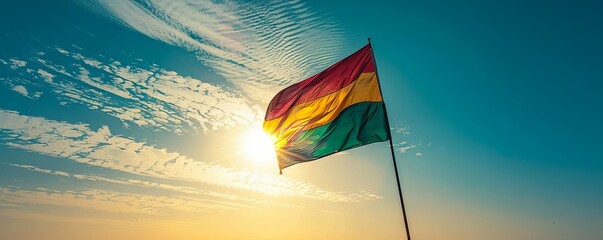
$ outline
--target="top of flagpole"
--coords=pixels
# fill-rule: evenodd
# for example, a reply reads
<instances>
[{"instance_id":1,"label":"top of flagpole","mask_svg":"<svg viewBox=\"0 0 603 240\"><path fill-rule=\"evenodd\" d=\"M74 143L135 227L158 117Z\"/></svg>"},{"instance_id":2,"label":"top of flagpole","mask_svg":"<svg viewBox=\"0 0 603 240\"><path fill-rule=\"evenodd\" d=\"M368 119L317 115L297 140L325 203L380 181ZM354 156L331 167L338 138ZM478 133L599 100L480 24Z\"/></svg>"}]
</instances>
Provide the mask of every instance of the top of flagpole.
<instances>
[{"instance_id":1,"label":"top of flagpole","mask_svg":"<svg viewBox=\"0 0 603 240\"><path fill-rule=\"evenodd\" d=\"M369 36L368 40L369 46L371 44L371 40Z\"/></svg>"}]
</instances>

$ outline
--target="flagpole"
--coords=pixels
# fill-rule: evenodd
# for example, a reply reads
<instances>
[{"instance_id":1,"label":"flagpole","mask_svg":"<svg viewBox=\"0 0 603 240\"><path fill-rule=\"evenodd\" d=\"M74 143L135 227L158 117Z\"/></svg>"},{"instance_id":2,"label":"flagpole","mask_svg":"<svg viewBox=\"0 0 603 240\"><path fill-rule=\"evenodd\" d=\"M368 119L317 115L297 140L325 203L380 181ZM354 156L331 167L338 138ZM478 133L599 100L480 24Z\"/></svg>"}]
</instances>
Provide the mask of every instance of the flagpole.
<instances>
[{"instance_id":1,"label":"flagpole","mask_svg":"<svg viewBox=\"0 0 603 240\"><path fill-rule=\"evenodd\" d=\"M370 38L368 38L368 42L370 46L371 51L376 74L378 81L379 86L379 90L383 100L384 106L384 113L386 117L386 126L388 130L389 138L389 144L395 172L396 180L400 201L403 217L406 232L407 240L411 240L411 237L408 224L406 213L400 181L395 154L393 146L391 130L389 122L389 117L387 113L387 108L385 104L385 100L383 96L379 79L379 75L377 69L377 65Z\"/></svg>"}]
</instances>

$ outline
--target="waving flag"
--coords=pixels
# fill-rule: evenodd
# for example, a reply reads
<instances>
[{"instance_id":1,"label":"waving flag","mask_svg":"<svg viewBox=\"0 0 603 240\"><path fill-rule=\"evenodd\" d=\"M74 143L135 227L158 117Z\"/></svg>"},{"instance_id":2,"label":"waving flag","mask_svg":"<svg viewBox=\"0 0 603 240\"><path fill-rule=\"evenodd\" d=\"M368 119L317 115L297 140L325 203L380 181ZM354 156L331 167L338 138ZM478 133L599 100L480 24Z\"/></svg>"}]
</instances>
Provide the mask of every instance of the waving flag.
<instances>
[{"instance_id":1,"label":"waving flag","mask_svg":"<svg viewBox=\"0 0 603 240\"><path fill-rule=\"evenodd\" d=\"M280 170L295 164L315 160L345 150L377 142L386 141L390 138L384 105L375 68L374 59L370 43L358 51L321 72L307 79L286 88L281 91L273 98L268 107L263 127L265 131L276 138L274 143Z\"/></svg>"}]
</instances>

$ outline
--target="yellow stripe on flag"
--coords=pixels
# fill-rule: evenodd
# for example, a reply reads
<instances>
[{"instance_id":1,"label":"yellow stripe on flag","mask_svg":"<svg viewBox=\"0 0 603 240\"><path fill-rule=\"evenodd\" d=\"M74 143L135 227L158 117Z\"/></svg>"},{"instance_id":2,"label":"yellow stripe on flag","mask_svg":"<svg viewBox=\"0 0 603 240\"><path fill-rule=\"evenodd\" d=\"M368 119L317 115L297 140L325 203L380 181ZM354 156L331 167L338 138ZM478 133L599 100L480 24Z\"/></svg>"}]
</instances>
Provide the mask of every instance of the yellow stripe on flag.
<instances>
[{"instance_id":1,"label":"yellow stripe on flag","mask_svg":"<svg viewBox=\"0 0 603 240\"><path fill-rule=\"evenodd\" d=\"M299 104L290 109L288 113L281 117L264 122L264 129L269 133L274 135L279 139L275 146L278 147L284 146L286 143L295 133L324 125L332 121L346 108L354 104L362 102L381 102L382 98L380 94L378 80L374 71L369 73L361 73L357 80L344 88L315 100ZM285 132L278 132L283 128Z\"/></svg>"}]
</instances>

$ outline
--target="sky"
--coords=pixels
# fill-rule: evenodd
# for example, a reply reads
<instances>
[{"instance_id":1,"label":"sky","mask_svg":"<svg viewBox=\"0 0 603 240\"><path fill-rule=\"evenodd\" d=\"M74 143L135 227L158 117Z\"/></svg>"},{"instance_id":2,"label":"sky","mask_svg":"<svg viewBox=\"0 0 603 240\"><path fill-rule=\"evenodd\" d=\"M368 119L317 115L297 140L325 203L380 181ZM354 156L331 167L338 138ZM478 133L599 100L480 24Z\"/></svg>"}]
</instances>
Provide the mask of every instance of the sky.
<instances>
[{"instance_id":1,"label":"sky","mask_svg":"<svg viewBox=\"0 0 603 240\"><path fill-rule=\"evenodd\" d=\"M596 1L298 1L90 0L32 1L4 1L0 10L0 237L4 239L405 239L404 226L388 142L376 143L285 169L282 175L260 128L268 101L281 89L318 72L359 49L371 38L389 119L412 239L446 240L469 239L601 239L603 235L603 153L601 149L603 88L602 4Z\"/></svg>"}]
</instances>

